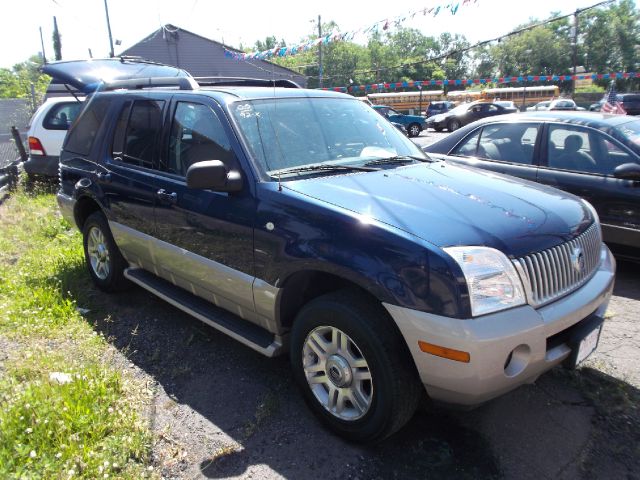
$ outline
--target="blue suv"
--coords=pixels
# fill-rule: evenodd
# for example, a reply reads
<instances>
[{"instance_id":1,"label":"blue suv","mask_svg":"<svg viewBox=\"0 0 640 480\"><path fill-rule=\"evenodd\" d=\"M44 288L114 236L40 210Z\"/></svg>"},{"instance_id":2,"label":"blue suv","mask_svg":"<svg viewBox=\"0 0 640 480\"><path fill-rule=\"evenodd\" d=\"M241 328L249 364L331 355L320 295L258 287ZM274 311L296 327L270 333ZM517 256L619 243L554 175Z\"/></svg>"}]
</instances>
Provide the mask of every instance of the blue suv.
<instances>
[{"instance_id":1,"label":"blue suv","mask_svg":"<svg viewBox=\"0 0 640 480\"><path fill-rule=\"evenodd\" d=\"M267 81L237 80L198 86L189 76L117 82L105 85L92 94L68 134L61 153L59 203L62 214L81 229L89 275L98 287L110 293L134 283L268 357L288 352L294 377L312 411L335 432L351 440L370 442L384 439L408 422L421 398L462 405L476 405L533 380L558 363L574 367L595 350L614 280L614 260L602 242L599 220L590 204L559 190L432 159L364 103L341 93L280 87ZM222 308L235 315L221 315Z\"/></svg>"},{"instance_id":2,"label":"blue suv","mask_svg":"<svg viewBox=\"0 0 640 480\"><path fill-rule=\"evenodd\" d=\"M422 131L427 128L426 120L424 117L417 115L410 115L401 113L388 106L380 105L374 105L372 108L392 123L403 125L406 129L409 137L418 137Z\"/></svg>"}]
</instances>

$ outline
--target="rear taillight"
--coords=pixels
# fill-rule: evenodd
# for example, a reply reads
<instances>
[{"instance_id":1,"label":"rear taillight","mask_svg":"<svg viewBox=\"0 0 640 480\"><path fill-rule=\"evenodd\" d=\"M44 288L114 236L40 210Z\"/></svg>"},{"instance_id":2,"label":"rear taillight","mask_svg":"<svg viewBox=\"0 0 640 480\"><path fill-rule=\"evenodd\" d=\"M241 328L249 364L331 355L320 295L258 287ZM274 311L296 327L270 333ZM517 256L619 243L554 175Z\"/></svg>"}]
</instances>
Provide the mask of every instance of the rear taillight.
<instances>
[{"instance_id":1,"label":"rear taillight","mask_svg":"<svg viewBox=\"0 0 640 480\"><path fill-rule=\"evenodd\" d=\"M39 139L36 137L29 136L28 139L29 150L31 155L46 155L46 153Z\"/></svg>"}]
</instances>

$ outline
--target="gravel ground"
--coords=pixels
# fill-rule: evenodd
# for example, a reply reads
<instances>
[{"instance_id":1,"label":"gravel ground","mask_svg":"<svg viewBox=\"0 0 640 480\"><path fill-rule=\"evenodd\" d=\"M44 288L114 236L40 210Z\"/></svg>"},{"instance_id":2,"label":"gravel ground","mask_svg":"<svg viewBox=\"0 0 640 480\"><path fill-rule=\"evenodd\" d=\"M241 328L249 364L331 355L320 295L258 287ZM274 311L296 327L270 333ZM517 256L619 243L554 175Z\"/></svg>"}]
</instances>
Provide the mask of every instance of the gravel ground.
<instances>
[{"instance_id":1,"label":"gravel ground","mask_svg":"<svg viewBox=\"0 0 640 480\"><path fill-rule=\"evenodd\" d=\"M111 296L93 292L100 309L89 314L92 319L111 318L97 321L95 328L105 333L132 369L147 379L155 393L150 421L157 439L154 449L154 464L165 478L240 478L244 479L313 478L337 479L500 478L515 479L640 478L640 416L637 409L640 399L640 376L638 372L640 327L636 319L640 308L640 277L637 266L621 262L615 293L598 352L577 373L555 369L533 383L469 412L425 408L418 412L408 427L380 445L366 448L344 442L325 431L308 411L294 385L286 357L269 360L137 288L123 294Z\"/></svg>"}]
</instances>

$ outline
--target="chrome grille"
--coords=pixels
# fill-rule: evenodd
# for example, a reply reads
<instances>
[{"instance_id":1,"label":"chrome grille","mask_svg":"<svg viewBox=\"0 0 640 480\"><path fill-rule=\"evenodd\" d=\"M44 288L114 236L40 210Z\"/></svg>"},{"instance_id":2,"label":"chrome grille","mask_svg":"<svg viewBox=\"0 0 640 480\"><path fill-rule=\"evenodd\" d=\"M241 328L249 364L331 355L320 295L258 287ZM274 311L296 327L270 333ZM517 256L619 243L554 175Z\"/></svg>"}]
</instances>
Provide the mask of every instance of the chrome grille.
<instances>
[{"instance_id":1,"label":"chrome grille","mask_svg":"<svg viewBox=\"0 0 640 480\"><path fill-rule=\"evenodd\" d=\"M599 265L602 239L599 223L594 223L591 227L575 239L550 249L535 253L513 260L515 266L523 282L528 299L528 303L535 307L544 305L578 288L590 278Z\"/></svg>"}]
</instances>

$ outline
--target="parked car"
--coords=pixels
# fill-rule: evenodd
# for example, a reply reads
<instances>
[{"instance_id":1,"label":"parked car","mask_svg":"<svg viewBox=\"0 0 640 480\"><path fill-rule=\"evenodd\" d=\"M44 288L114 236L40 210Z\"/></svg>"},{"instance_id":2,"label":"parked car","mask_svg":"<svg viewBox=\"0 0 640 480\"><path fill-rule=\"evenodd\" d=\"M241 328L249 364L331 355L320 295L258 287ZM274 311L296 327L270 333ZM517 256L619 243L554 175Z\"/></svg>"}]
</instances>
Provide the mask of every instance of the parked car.
<instances>
[{"instance_id":1,"label":"parked car","mask_svg":"<svg viewBox=\"0 0 640 480\"><path fill-rule=\"evenodd\" d=\"M622 103L622 105L628 116L629 115L640 115L640 93L624 93L616 95L616 100Z\"/></svg>"},{"instance_id":2,"label":"parked car","mask_svg":"<svg viewBox=\"0 0 640 480\"><path fill-rule=\"evenodd\" d=\"M541 101L534 105L526 108L526 111L544 111L549 110L549 107L551 103L551 101Z\"/></svg>"},{"instance_id":3,"label":"parked car","mask_svg":"<svg viewBox=\"0 0 640 480\"><path fill-rule=\"evenodd\" d=\"M491 103L481 101L477 101L459 105L453 109L443 114L439 114L429 118L427 121L427 127L439 131L446 129L451 132L456 130L463 126L485 117L517 112L516 108L506 108L502 106Z\"/></svg>"},{"instance_id":4,"label":"parked car","mask_svg":"<svg viewBox=\"0 0 640 480\"><path fill-rule=\"evenodd\" d=\"M627 115L640 115L640 93L624 93L616 95L616 101L621 103ZM605 102L604 98L598 102L590 105L589 110L592 111L601 111L602 107Z\"/></svg>"},{"instance_id":5,"label":"parked car","mask_svg":"<svg viewBox=\"0 0 640 480\"><path fill-rule=\"evenodd\" d=\"M83 232L84 253L90 277L102 291L125 289L129 280L268 357L289 351L293 375L311 409L330 429L354 441L378 441L408 422L425 391L433 400L468 405L478 404L532 380L559 363L574 367L595 350L614 280L615 261L601 242L599 220L588 203L558 190L430 159L412 142L370 108L351 96L334 92L275 87L270 80L236 80L202 89L190 78L119 82L93 94L66 138L61 155L59 203L62 214ZM79 76L73 83L81 90L87 87ZM224 316L216 306L235 313Z\"/></svg>"},{"instance_id":6,"label":"parked car","mask_svg":"<svg viewBox=\"0 0 640 480\"><path fill-rule=\"evenodd\" d=\"M391 122L393 126L397 128L399 131L403 133L403 135L408 136L408 134L407 130L404 125L398 123L392 122Z\"/></svg>"},{"instance_id":7,"label":"parked car","mask_svg":"<svg viewBox=\"0 0 640 480\"><path fill-rule=\"evenodd\" d=\"M393 123L398 123L402 125L406 128L409 137L415 137L419 136L422 130L426 128L426 121L424 117L416 115L408 115L400 113L390 107L381 105L374 105L373 107L375 111L386 118Z\"/></svg>"},{"instance_id":8,"label":"parked car","mask_svg":"<svg viewBox=\"0 0 640 480\"><path fill-rule=\"evenodd\" d=\"M434 115L439 114L445 113L449 111L455 107L454 103L450 101L433 101L435 102L430 102L427 108L426 113L426 117L428 118Z\"/></svg>"},{"instance_id":9,"label":"parked car","mask_svg":"<svg viewBox=\"0 0 640 480\"><path fill-rule=\"evenodd\" d=\"M69 96L51 98L43 103L36 111L32 117L28 129L28 143L29 151L27 160L22 166L29 176L58 177L58 161L63 141L70 126L80 112L82 105L82 97L76 98Z\"/></svg>"},{"instance_id":10,"label":"parked car","mask_svg":"<svg viewBox=\"0 0 640 480\"><path fill-rule=\"evenodd\" d=\"M576 103L571 99L557 99L550 102L548 110L551 111L572 111L585 110L584 108L578 107Z\"/></svg>"},{"instance_id":11,"label":"parked car","mask_svg":"<svg viewBox=\"0 0 640 480\"><path fill-rule=\"evenodd\" d=\"M600 112L603 105L604 105L605 101L606 100L602 99L597 102L593 104L590 105L588 109L589 111L593 111Z\"/></svg>"},{"instance_id":12,"label":"parked car","mask_svg":"<svg viewBox=\"0 0 640 480\"><path fill-rule=\"evenodd\" d=\"M518 110L518 108L513 101L496 100L496 101L492 102L496 105L498 105L509 109L513 109Z\"/></svg>"},{"instance_id":13,"label":"parked car","mask_svg":"<svg viewBox=\"0 0 640 480\"><path fill-rule=\"evenodd\" d=\"M640 120L633 117L585 112L541 112L487 119L468 126L424 149L430 153L444 154L449 160L550 185L582 197L592 203L601 218L604 238L621 256L640 259Z\"/></svg>"}]
</instances>

